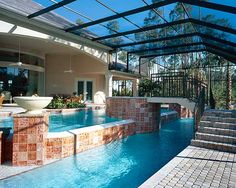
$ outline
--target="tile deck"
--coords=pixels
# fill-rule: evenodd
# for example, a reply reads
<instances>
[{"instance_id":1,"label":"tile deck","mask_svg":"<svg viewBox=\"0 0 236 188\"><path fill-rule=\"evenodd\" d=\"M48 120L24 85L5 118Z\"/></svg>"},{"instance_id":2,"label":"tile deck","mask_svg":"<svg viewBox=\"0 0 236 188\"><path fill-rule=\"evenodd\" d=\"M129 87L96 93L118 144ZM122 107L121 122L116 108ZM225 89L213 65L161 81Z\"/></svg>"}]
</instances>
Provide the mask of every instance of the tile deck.
<instances>
[{"instance_id":1,"label":"tile deck","mask_svg":"<svg viewBox=\"0 0 236 188\"><path fill-rule=\"evenodd\" d=\"M185 149L177 156L168 163L161 169L140 186L140 188L145 188L174 187L176 188L181 187L205 187L214 188L221 187L236 188L236 154L214 150L201 148L197 147L189 146Z\"/></svg>"}]
</instances>

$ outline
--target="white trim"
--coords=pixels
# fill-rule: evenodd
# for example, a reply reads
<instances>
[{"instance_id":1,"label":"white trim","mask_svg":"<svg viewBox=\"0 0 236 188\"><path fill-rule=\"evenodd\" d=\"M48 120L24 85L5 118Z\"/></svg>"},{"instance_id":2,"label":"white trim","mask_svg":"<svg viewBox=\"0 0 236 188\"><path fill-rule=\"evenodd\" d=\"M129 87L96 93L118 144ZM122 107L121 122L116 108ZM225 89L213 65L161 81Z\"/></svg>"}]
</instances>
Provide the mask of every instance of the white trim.
<instances>
[{"instance_id":1,"label":"white trim","mask_svg":"<svg viewBox=\"0 0 236 188\"><path fill-rule=\"evenodd\" d=\"M24 50L25 49L22 50L21 48L21 54L31 55L42 59L43 60L45 60L45 55L40 55L33 52L29 52ZM8 52L6 51L11 52L17 52L20 50L9 48L11 47L0 47L0 50L4 51Z\"/></svg>"},{"instance_id":2,"label":"white trim","mask_svg":"<svg viewBox=\"0 0 236 188\"><path fill-rule=\"evenodd\" d=\"M14 23L12 24L20 25L29 29L51 35L67 40L77 42L83 45L88 45L93 48L94 47L107 51L112 50L110 47L103 45L97 42L94 42L79 36L77 36L68 32L66 32L63 30L50 25L42 21L40 21L36 19L29 19L25 16L6 9L0 7L0 15L1 19L7 22Z\"/></svg>"}]
</instances>

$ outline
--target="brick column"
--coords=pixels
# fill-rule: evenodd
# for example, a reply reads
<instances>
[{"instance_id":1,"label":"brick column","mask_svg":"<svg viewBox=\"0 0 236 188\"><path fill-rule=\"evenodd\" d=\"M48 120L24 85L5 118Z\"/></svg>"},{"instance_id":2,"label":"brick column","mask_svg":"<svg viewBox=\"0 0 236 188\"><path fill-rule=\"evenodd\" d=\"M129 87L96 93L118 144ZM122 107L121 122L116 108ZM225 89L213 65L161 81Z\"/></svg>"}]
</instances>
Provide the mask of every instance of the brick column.
<instances>
[{"instance_id":1,"label":"brick column","mask_svg":"<svg viewBox=\"0 0 236 188\"><path fill-rule=\"evenodd\" d=\"M160 104L154 103L149 103L147 102L147 98L139 97L110 97L106 99L106 113L108 116L123 119L131 119L135 121L136 125L136 133L141 133L157 131L159 129L160 117Z\"/></svg>"},{"instance_id":2,"label":"brick column","mask_svg":"<svg viewBox=\"0 0 236 188\"><path fill-rule=\"evenodd\" d=\"M15 166L37 165L41 165L44 164L46 157L46 147L48 127L48 121L49 115L45 113L43 114L39 114L35 115L31 114L18 114L13 116L14 118L14 125L13 144L13 148L12 165Z\"/></svg>"},{"instance_id":3,"label":"brick column","mask_svg":"<svg viewBox=\"0 0 236 188\"><path fill-rule=\"evenodd\" d=\"M181 117L181 105L173 103L172 103L170 104L169 105L169 109L174 110L178 113L179 117Z\"/></svg>"}]
</instances>

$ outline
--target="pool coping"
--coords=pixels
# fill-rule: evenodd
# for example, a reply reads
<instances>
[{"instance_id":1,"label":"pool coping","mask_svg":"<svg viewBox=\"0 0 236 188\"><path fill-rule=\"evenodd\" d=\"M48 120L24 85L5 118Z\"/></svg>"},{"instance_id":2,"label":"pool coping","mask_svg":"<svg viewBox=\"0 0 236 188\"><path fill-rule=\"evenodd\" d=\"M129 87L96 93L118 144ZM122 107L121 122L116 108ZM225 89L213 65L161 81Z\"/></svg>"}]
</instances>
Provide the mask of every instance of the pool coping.
<instances>
[{"instance_id":1,"label":"pool coping","mask_svg":"<svg viewBox=\"0 0 236 188\"><path fill-rule=\"evenodd\" d=\"M192 146L189 145L178 154L159 170L145 181L144 183L139 186L139 188L156 187L157 183L161 181L163 179L183 160L183 158L178 157L181 156L186 156L190 153L191 153L193 149Z\"/></svg>"},{"instance_id":2,"label":"pool coping","mask_svg":"<svg viewBox=\"0 0 236 188\"><path fill-rule=\"evenodd\" d=\"M69 131L53 132L48 132L47 138L58 138L66 137L77 134L92 132L102 130L107 128L111 128L111 127L123 125L131 123L135 123L135 121L130 119L126 120L120 120L113 122L107 123L96 125L74 129L68 130Z\"/></svg>"}]
</instances>

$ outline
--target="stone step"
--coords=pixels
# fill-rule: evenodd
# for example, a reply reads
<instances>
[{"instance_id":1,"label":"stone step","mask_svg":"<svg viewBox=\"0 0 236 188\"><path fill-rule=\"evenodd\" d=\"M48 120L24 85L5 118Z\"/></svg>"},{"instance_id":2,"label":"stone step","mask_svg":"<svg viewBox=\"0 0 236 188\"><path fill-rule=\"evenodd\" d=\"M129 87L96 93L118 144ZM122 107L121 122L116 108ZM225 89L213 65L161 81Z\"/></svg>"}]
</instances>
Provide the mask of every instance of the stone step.
<instances>
[{"instance_id":1,"label":"stone step","mask_svg":"<svg viewBox=\"0 0 236 188\"><path fill-rule=\"evenodd\" d=\"M197 132L196 135L195 139L196 138L198 140L202 140L215 142L224 143L231 144L236 146L236 137L227 136L217 135L211 134L201 133Z\"/></svg>"},{"instance_id":2,"label":"stone step","mask_svg":"<svg viewBox=\"0 0 236 188\"><path fill-rule=\"evenodd\" d=\"M206 121L217 122L232 123L236 124L236 118L229 117L211 116L204 115L203 117L202 115L201 121Z\"/></svg>"},{"instance_id":3,"label":"stone step","mask_svg":"<svg viewBox=\"0 0 236 188\"><path fill-rule=\"evenodd\" d=\"M217 150L222 151L236 153L236 146L231 144L219 143L209 141L199 140L195 139L197 140L192 140L191 143L192 146L200 147L204 148Z\"/></svg>"},{"instance_id":4,"label":"stone step","mask_svg":"<svg viewBox=\"0 0 236 188\"><path fill-rule=\"evenodd\" d=\"M204 127L200 126L198 129L198 132L201 133L213 134L217 135L228 136L236 137L236 130L226 129L217 128L211 127Z\"/></svg>"},{"instance_id":5,"label":"stone step","mask_svg":"<svg viewBox=\"0 0 236 188\"><path fill-rule=\"evenodd\" d=\"M209 127L218 128L225 129L236 130L236 124L234 123L218 122L214 122L201 120L199 124L199 127Z\"/></svg>"},{"instance_id":6,"label":"stone step","mask_svg":"<svg viewBox=\"0 0 236 188\"><path fill-rule=\"evenodd\" d=\"M236 110L206 110L204 113L205 116L209 116L222 117L236 118Z\"/></svg>"}]
</instances>

